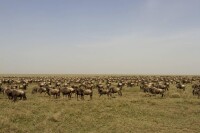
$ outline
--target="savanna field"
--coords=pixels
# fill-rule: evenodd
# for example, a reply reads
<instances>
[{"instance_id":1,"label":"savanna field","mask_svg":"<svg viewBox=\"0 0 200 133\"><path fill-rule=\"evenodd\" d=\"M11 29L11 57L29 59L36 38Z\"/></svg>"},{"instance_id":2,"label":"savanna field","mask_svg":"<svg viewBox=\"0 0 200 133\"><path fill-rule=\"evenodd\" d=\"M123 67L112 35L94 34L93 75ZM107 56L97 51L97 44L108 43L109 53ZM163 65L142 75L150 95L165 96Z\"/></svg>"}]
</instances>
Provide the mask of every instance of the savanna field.
<instances>
[{"instance_id":1,"label":"savanna field","mask_svg":"<svg viewBox=\"0 0 200 133\"><path fill-rule=\"evenodd\" d=\"M200 14L200 0L0 0L0 133L200 133L200 59Z\"/></svg>"},{"instance_id":2,"label":"savanna field","mask_svg":"<svg viewBox=\"0 0 200 133\"><path fill-rule=\"evenodd\" d=\"M69 132L76 133L89 133L111 133L144 132L153 133L157 132L162 133L200 133L200 100L197 95L193 96L192 91L193 90L192 85L199 80L193 81L195 82L185 84L185 91L176 88L176 84L170 84L169 90L165 92L163 97L159 94L155 95L155 96L149 93L144 93L140 88L140 84L129 87L125 84L122 88L122 96L120 96L116 93L109 97L106 95L99 96L96 86L94 87L92 100L90 100L90 96L86 95L84 96L84 100L77 100L73 93L71 100L61 94L57 99L44 93L38 93L32 94L32 90L34 87L38 87L38 82L29 83L27 90L25 89L27 100L21 100L17 99L17 101L9 100L6 94L0 93L0 133L52 133L64 133ZM117 86L118 81L121 81L120 76L119 79L111 80L112 86ZM93 77L87 76L84 80ZM94 84L100 81L98 78ZM178 76L176 80L181 79ZM105 87L105 82L102 83ZM5 84L1 85L5 87Z\"/></svg>"}]
</instances>

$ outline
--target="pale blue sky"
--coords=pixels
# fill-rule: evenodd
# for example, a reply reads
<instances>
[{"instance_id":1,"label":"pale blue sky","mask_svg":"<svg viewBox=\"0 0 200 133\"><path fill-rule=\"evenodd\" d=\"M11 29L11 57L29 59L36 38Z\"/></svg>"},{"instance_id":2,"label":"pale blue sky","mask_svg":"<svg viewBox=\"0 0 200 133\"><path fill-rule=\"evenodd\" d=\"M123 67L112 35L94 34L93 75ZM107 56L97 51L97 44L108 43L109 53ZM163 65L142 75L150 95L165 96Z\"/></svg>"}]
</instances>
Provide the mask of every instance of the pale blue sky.
<instances>
[{"instance_id":1,"label":"pale blue sky","mask_svg":"<svg viewBox=\"0 0 200 133\"><path fill-rule=\"evenodd\" d=\"M27 74L112 74L193 74L197 75L200 74L200 1L198 0L0 0L0 74L20 73Z\"/></svg>"}]
</instances>

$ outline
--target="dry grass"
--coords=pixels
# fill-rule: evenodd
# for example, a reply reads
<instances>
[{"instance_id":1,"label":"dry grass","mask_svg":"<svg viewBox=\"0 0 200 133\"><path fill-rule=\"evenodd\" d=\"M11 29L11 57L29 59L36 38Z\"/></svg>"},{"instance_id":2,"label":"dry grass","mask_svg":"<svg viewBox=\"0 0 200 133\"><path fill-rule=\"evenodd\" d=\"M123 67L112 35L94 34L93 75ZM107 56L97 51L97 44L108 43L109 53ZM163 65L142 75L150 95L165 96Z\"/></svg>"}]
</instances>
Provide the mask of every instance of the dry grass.
<instances>
[{"instance_id":1,"label":"dry grass","mask_svg":"<svg viewBox=\"0 0 200 133\"><path fill-rule=\"evenodd\" d=\"M14 133L33 132L42 133L49 132L47 133L65 132L89 132L93 133L98 132L98 133L105 132L111 133L140 132L172 132L181 133L185 132L196 133L200 132L200 100L193 96L191 92L191 86L187 86L186 91L184 92L178 90L173 86L171 87L169 92L167 92L165 97L161 99L161 96L147 96L142 92L140 92L139 87L128 88L124 88L122 97L119 97L116 93L116 98L108 99L106 95L99 98L95 89L93 100L89 102L89 97L86 96L85 101L76 101L76 99L68 100L68 98L62 98L56 99L46 96L38 94L33 95L30 93L33 86L30 86L27 94L28 100L14 103L8 100L6 96L0 94L0 103L1 107L0 112L0 133L8 132Z\"/></svg>"}]
</instances>

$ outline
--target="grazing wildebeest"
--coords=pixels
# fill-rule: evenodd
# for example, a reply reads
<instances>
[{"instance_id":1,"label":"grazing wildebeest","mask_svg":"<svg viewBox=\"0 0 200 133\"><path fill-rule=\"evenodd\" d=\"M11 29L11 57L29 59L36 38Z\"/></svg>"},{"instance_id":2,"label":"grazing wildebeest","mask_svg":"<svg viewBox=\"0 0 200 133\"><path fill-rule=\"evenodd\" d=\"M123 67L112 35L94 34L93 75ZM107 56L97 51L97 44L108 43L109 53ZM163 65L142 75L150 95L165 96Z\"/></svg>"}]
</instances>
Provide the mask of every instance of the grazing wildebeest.
<instances>
[{"instance_id":1,"label":"grazing wildebeest","mask_svg":"<svg viewBox=\"0 0 200 133\"><path fill-rule=\"evenodd\" d=\"M45 93L49 94L46 92L50 91L45 87L40 87L37 92L39 92L41 94L42 93L44 93L47 94Z\"/></svg>"}]
</instances>

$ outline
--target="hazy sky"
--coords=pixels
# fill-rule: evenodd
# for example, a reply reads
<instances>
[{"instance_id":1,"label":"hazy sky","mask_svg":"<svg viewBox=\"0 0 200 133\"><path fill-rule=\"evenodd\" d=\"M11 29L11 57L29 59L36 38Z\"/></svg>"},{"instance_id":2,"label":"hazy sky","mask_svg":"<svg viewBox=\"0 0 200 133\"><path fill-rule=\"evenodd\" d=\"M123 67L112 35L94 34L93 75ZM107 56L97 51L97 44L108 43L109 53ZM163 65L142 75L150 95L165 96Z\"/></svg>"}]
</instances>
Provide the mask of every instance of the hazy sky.
<instances>
[{"instance_id":1,"label":"hazy sky","mask_svg":"<svg viewBox=\"0 0 200 133\"><path fill-rule=\"evenodd\" d=\"M200 74L200 0L0 0L0 74L20 73L27 74L55 74L135 74Z\"/></svg>"}]
</instances>

